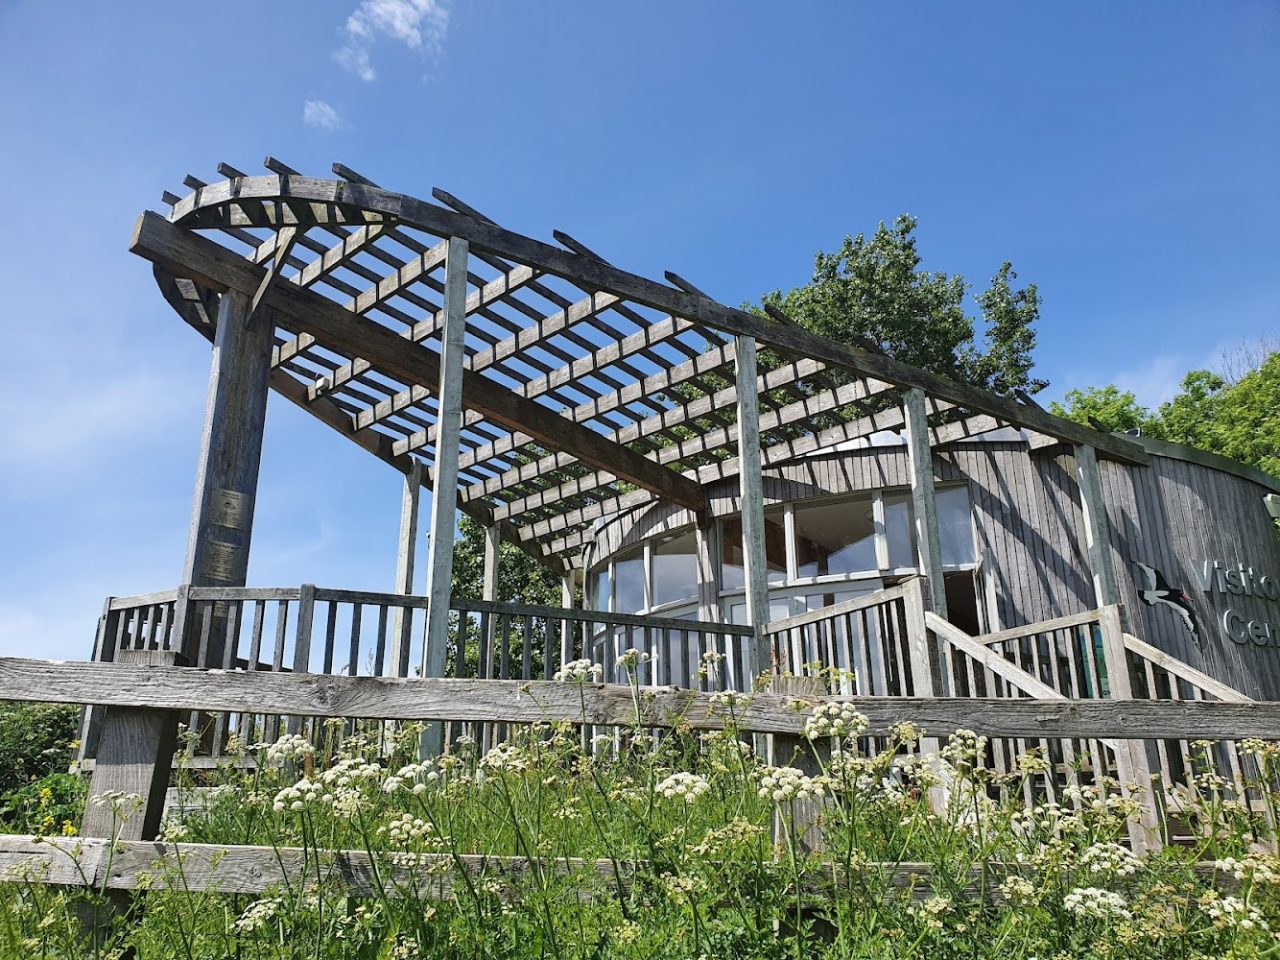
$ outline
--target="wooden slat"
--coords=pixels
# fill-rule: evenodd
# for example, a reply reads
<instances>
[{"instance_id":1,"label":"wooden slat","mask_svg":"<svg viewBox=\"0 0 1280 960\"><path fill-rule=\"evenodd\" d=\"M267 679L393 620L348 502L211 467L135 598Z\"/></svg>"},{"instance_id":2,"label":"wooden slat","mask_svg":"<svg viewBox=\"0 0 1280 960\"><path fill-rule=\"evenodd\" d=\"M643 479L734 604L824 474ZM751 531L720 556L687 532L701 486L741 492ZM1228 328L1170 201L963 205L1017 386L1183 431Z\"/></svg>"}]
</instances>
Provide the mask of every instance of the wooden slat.
<instances>
[{"instance_id":1,"label":"wooden slat","mask_svg":"<svg viewBox=\"0 0 1280 960\"><path fill-rule=\"evenodd\" d=\"M972 638L975 643L989 646L1008 640L1028 637L1061 629L1088 624L1096 623L1099 616L1098 611L1092 610L1081 613L1060 617L1022 626L976 636Z\"/></svg>"},{"instance_id":2,"label":"wooden slat","mask_svg":"<svg viewBox=\"0 0 1280 960\"><path fill-rule=\"evenodd\" d=\"M695 483L556 414L548 408L507 391L499 385L474 375L464 375L463 397L466 404L494 421L566 451L680 504L699 510L702 505L702 493ZM329 299L293 284L272 286L263 301L277 312L280 322L314 334L321 343L354 356L364 356L394 377L433 389L440 387L440 361L438 355L422 348L406 349L402 338L393 331L351 313ZM194 278L214 287L231 288L253 294L265 271L215 243L173 225L157 215L148 213L139 219L130 250L177 273L196 274Z\"/></svg>"},{"instance_id":3,"label":"wooden slat","mask_svg":"<svg viewBox=\"0 0 1280 960\"><path fill-rule=\"evenodd\" d=\"M792 617L778 620L767 623L763 628L766 633L775 633L830 619L897 600L903 597L905 588L901 584L886 589Z\"/></svg>"},{"instance_id":4,"label":"wooden slat","mask_svg":"<svg viewBox=\"0 0 1280 960\"><path fill-rule=\"evenodd\" d=\"M323 676L275 672L230 672L204 669L0 658L0 694L4 699L162 709L190 709L312 716L537 723L560 720L624 726L637 721L632 688L621 684L576 684L553 682ZM888 735L899 722L909 721L936 734L963 728L988 736L1148 739L1280 739L1280 703L1134 700L1065 700L1045 686L1055 699L999 699L876 697L818 698L814 702L848 702L869 718L868 736ZM726 712L705 693L654 686L641 701L639 723L646 726L688 725L692 729L723 729ZM747 732L800 733L808 712L795 709L795 698L758 692L744 709L735 712L737 726ZM996 658L990 649L971 645L974 658ZM929 627L950 626L934 616Z\"/></svg>"},{"instance_id":5,"label":"wooden slat","mask_svg":"<svg viewBox=\"0 0 1280 960\"><path fill-rule=\"evenodd\" d=\"M173 209L172 219L193 225L276 226L303 218L308 222L371 223L389 216L440 237L457 236L466 239L476 248L566 278L587 288L604 290L647 307L706 324L726 333L754 337L762 342L812 358L826 361L905 387L919 387L928 394L1073 443L1089 444L1107 455L1126 462L1144 464L1150 461L1145 449L1120 437L1101 433L1050 414L1035 405L1022 404L917 368L887 356L826 339L796 326L771 322L689 291L677 289L619 269L601 261L528 238L486 222L409 197L373 187L305 177L247 177L216 183L181 200ZM248 201L283 197L316 201L308 204L265 204L257 211Z\"/></svg>"},{"instance_id":6,"label":"wooden slat","mask_svg":"<svg viewBox=\"0 0 1280 960\"><path fill-rule=\"evenodd\" d=\"M282 890L309 890L316 875L314 851L293 847L130 841L111 842L103 839L0 835L0 879L110 890L141 889L231 895L253 895ZM373 854L363 850L334 850L325 853L324 882L334 894L362 898L406 898L443 902L456 900L467 878L496 878L502 885L499 896L516 896L521 882L542 877L587 874L593 879L579 891L579 898L628 896L638 872L652 873L657 868L645 861L589 860L574 858L535 858L481 854ZM878 863L859 864L857 884L883 884L910 892L916 900L936 896L932 864L906 862ZM957 898L1000 901L999 881L1009 874L1027 875L1025 866L996 864L971 870L968 880L958 885L953 871L945 876L946 893ZM815 894L847 894L849 879L838 864L828 864L803 876L804 889ZM1235 882L1210 862L1191 866L1194 873L1227 891L1235 890Z\"/></svg>"},{"instance_id":7,"label":"wooden slat","mask_svg":"<svg viewBox=\"0 0 1280 960\"><path fill-rule=\"evenodd\" d=\"M1241 692L1134 636L1126 633L1123 635L1125 647L1145 660L1161 668L1225 702L1247 703L1255 701Z\"/></svg>"}]
</instances>

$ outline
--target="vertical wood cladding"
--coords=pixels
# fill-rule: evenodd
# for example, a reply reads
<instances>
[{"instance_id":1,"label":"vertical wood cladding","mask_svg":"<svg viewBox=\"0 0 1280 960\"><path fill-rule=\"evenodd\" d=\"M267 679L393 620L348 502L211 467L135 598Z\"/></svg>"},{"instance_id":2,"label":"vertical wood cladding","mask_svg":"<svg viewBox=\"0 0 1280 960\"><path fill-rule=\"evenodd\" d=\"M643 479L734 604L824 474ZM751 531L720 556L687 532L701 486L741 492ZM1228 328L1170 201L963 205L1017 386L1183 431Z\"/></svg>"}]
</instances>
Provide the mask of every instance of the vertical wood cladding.
<instances>
[{"instance_id":1,"label":"vertical wood cladding","mask_svg":"<svg viewBox=\"0 0 1280 960\"><path fill-rule=\"evenodd\" d=\"M1258 483L1197 464L1156 455L1150 467L1125 467L1110 462L1102 466L1112 524L1112 546L1130 623L1145 640L1258 699L1280 699L1280 621L1280 603L1256 596L1204 592L1200 578L1203 562L1250 566L1261 576L1280 577L1280 537L1276 537L1262 499L1265 491ZM1139 561L1158 569L1173 586L1182 588L1189 597L1199 625L1199 639L1193 638L1175 612L1166 605L1145 606L1137 596L1142 584ZM1230 639L1221 620L1228 608L1241 618L1232 625L1256 621L1273 624L1270 645Z\"/></svg>"},{"instance_id":2,"label":"vertical wood cladding","mask_svg":"<svg viewBox=\"0 0 1280 960\"><path fill-rule=\"evenodd\" d=\"M1111 529L1111 548L1125 608L1127 627L1152 644L1258 699L1280 699L1280 603L1260 597L1204 593L1199 576L1204 561L1255 568L1256 574L1280 578L1280 538L1273 533L1262 498L1267 491L1259 483L1209 466L1154 454L1150 466L1131 466L1105 460L1099 466ZM1012 627L1091 609L1093 597L1074 456L1062 446L1033 452L1023 443L994 442L952 446L934 455L935 478L938 483L968 482L984 576L990 579L1000 627ZM812 458L765 470L765 504L882 489L905 491L910 483L906 448L877 447ZM689 511L659 504L604 524L598 533L593 561L647 538L693 524ZM1201 628L1198 641L1192 638L1172 609L1142 604L1140 562L1152 566L1189 595ZM1271 646L1231 640L1220 622L1227 607L1236 611L1244 623L1255 620L1273 624ZM721 516L738 512L737 484L727 479L709 487L711 514Z\"/></svg>"}]
</instances>

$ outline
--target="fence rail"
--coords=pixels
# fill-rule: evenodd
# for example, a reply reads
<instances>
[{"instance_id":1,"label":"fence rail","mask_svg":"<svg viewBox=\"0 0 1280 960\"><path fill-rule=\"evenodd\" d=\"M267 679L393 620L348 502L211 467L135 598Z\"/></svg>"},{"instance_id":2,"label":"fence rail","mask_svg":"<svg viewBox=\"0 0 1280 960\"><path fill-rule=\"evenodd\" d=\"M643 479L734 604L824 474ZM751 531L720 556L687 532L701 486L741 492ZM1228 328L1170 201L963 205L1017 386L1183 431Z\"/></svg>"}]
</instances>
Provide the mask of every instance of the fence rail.
<instances>
[{"instance_id":1,"label":"fence rail","mask_svg":"<svg viewBox=\"0 0 1280 960\"><path fill-rule=\"evenodd\" d=\"M253 708L289 715L376 719L469 720L517 723L557 722L720 729L733 725L746 732L801 735L807 714L796 702L849 702L870 719L869 736L889 734L899 723L910 722L937 735L963 728L993 737L1084 737L1126 739L1179 738L1239 740L1249 738L1280 739L1280 702L1065 700L799 696L759 692L728 708L714 693L658 686L637 697L632 686L544 681L346 677L161 666L0 658L0 699L166 710L239 711Z\"/></svg>"}]
</instances>

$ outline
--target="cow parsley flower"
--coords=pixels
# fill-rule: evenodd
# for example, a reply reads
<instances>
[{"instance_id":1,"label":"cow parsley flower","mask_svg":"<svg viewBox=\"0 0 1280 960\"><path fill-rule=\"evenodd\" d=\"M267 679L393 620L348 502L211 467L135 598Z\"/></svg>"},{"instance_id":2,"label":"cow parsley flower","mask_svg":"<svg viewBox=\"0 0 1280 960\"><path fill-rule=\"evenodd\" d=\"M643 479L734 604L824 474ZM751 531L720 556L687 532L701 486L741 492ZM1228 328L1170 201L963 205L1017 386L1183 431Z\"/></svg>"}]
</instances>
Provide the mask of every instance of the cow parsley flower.
<instances>
[{"instance_id":1,"label":"cow parsley flower","mask_svg":"<svg viewBox=\"0 0 1280 960\"><path fill-rule=\"evenodd\" d=\"M602 665L594 663L588 659L578 659L565 664L552 676L554 680L559 681L579 683L598 682L603 675L604 669Z\"/></svg>"},{"instance_id":2,"label":"cow parsley flower","mask_svg":"<svg viewBox=\"0 0 1280 960\"><path fill-rule=\"evenodd\" d=\"M1214 922L1214 926L1219 929L1230 928L1246 931L1251 930L1268 931L1270 926L1258 910L1239 898L1232 896L1210 901L1205 908L1208 915Z\"/></svg>"},{"instance_id":3,"label":"cow parsley flower","mask_svg":"<svg viewBox=\"0 0 1280 960\"><path fill-rule=\"evenodd\" d=\"M659 783L656 788L658 794L669 799L678 799L687 804L692 804L709 789L709 783L703 778L695 774L684 772L677 772L672 774Z\"/></svg>"},{"instance_id":4,"label":"cow parsley flower","mask_svg":"<svg viewBox=\"0 0 1280 960\"><path fill-rule=\"evenodd\" d=\"M1114 842L1101 842L1088 847L1081 856L1081 863L1090 873L1122 877L1132 876L1137 870L1141 863L1140 859L1127 848Z\"/></svg>"},{"instance_id":5,"label":"cow parsley flower","mask_svg":"<svg viewBox=\"0 0 1280 960\"><path fill-rule=\"evenodd\" d=\"M830 785L826 777L809 777L795 767L781 767L765 766L761 771L758 795L763 799L770 799L776 803L786 803L791 801L822 798Z\"/></svg>"},{"instance_id":6,"label":"cow parsley flower","mask_svg":"<svg viewBox=\"0 0 1280 960\"><path fill-rule=\"evenodd\" d=\"M283 900L278 898L263 898L255 901L248 906L233 924L233 929L238 933L252 933L260 929L275 918L283 904Z\"/></svg>"},{"instance_id":7,"label":"cow parsley flower","mask_svg":"<svg viewBox=\"0 0 1280 960\"><path fill-rule=\"evenodd\" d=\"M862 733L869 728L869 719L858 711L851 703L821 703L814 707L804 726L804 735L810 740L833 737L844 738Z\"/></svg>"},{"instance_id":8,"label":"cow parsley flower","mask_svg":"<svg viewBox=\"0 0 1280 960\"><path fill-rule=\"evenodd\" d=\"M1103 920L1114 919L1128 919L1132 915L1126 908L1126 901L1121 894L1094 887L1075 888L1064 897L1063 904L1068 911L1080 917Z\"/></svg>"}]
</instances>

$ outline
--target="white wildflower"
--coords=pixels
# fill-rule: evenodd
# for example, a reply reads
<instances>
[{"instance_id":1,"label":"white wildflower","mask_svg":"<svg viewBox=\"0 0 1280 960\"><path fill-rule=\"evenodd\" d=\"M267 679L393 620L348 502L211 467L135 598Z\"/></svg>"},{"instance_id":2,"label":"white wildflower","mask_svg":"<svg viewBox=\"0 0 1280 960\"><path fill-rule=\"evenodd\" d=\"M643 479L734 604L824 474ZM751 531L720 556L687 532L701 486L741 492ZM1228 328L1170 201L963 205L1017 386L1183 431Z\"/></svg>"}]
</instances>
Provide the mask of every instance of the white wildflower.
<instances>
[{"instance_id":1,"label":"white wildflower","mask_svg":"<svg viewBox=\"0 0 1280 960\"><path fill-rule=\"evenodd\" d=\"M686 772L676 772L667 777L657 785L656 789L659 794L665 798L682 800L685 804L692 804L709 789L709 784L705 779L698 775Z\"/></svg>"},{"instance_id":2,"label":"white wildflower","mask_svg":"<svg viewBox=\"0 0 1280 960\"><path fill-rule=\"evenodd\" d=\"M820 704L814 707L804 726L804 736L811 740L832 737L842 738L859 735L869 728L869 719L857 711L853 704L832 702Z\"/></svg>"},{"instance_id":3,"label":"white wildflower","mask_svg":"<svg viewBox=\"0 0 1280 960\"><path fill-rule=\"evenodd\" d=\"M604 669L602 665L594 663L588 659L578 659L565 664L554 674L553 679L559 681L579 683L598 682L603 675Z\"/></svg>"},{"instance_id":4,"label":"white wildflower","mask_svg":"<svg viewBox=\"0 0 1280 960\"><path fill-rule=\"evenodd\" d=\"M283 900L278 898L266 898L257 900L250 904L233 924L233 929L238 933L252 933L260 929L273 919L283 905Z\"/></svg>"},{"instance_id":5,"label":"white wildflower","mask_svg":"<svg viewBox=\"0 0 1280 960\"><path fill-rule=\"evenodd\" d=\"M1064 897L1063 904L1068 911L1080 917L1104 920L1109 919L1127 919L1132 915L1126 908L1126 901L1121 894L1094 887L1075 888Z\"/></svg>"}]
</instances>

